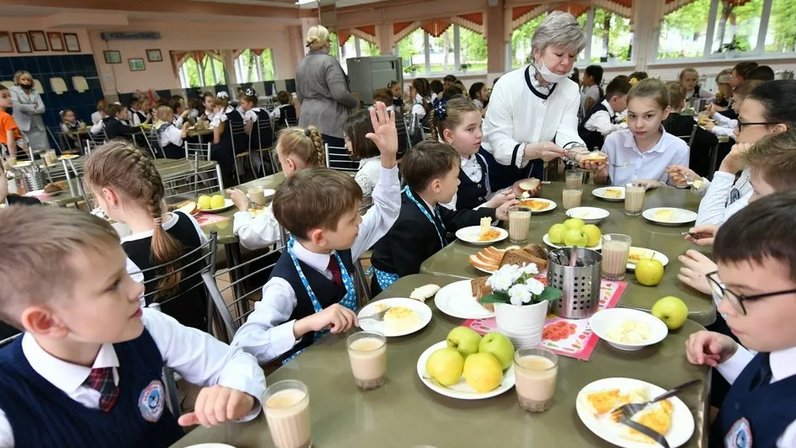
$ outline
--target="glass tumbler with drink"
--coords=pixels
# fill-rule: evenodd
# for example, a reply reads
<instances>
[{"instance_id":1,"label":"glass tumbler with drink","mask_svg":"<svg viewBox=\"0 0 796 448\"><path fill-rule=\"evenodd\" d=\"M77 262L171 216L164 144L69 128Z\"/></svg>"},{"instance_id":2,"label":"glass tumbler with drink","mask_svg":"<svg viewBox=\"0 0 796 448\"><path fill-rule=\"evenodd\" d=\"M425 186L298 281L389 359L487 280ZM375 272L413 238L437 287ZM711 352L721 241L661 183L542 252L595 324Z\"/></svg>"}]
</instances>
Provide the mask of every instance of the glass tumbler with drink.
<instances>
[{"instance_id":1,"label":"glass tumbler with drink","mask_svg":"<svg viewBox=\"0 0 796 448\"><path fill-rule=\"evenodd\" d=\"M266 391L264 399L264 411L274 444L278 448L307 448L311 446L311 438L308 389L304 383L296 380L284 380L272 384Z\"/></svg>"},{"instance_id":2,"label":"glass tumbler with drink","mask_svg":"<svg viewBox=\"0 0 796 448\"><path fill-rule=\"evenodd\" d=\"M352 372L354 377L355 383L360 390L367 390L379 388L384 384L385 379L387 359L386 352L386 337L380 333L372 331L360 331L349 336L347 340L347 346Z\"/></svg>"},{"instance_id":3,"label":"glass tumbler with drink","mask_svg":"<svg viewBox=\"0 0 796 448\"><path fill-rule=\"evenodd\" d=\"M574 188L570 188L569 186L565 186L565 188L562 193L562 204L565 210L577 207L580 207L582 199L582 187Z\"/></svg>"},{"instance_id":4,"label":"glass tumbler with drink","mask_svg":"<svg viewBox=\"0 0 796 448\"><path fill-rule=\"evenodd\" d=\"M625 192L625 202L624 204L625 214L629 216L639 216L642 212L646 190L646 186L642 183L637 182L633 182L626 185Z\"/></svg>"},{"instance_id":5,"label":"glass tumbler with drink","mask_svg":"<svg viewBox=\"0 0 796 448\"><path fill-rule=\"evenodd\" d=\"M530 224L532 212L531 208L519 206L514 206L509 208L508 214L509 222L509 238L512 243L521 243L527 240L530 228Z\"/></svg>"},{"instance_id":6,"label":"glass tumbler with drink","mask_svg":"<svg viewBox=\"0 0 796 448\"><path fill-rule=\"evenodd\" d=\"M602 273L602 277L607 280L616 281L624 280L632 240L630 236L622 234L610 233L602 236L602 261L601 265Z\"/></svg>"},{"instance_id":7,"label":"glass tumbler with drink","mask_svg":"<svg viewBox=\"0 0 796 448\"><path fill-rule=\"evenodd\" d=\"M259 206L265 206L265 202L264 187L262 186L253 186L248 189L248 196L251 201Z\"/></svg>"},{"instance_id":8,"label":"glass tumbler with drink","mask_svg":"<svg viewBox=\"0 0 796 448\"><path fill-rule=\"evenodd\" d=\"M583 184L583 172L578 169L570 169L565 171L565 187L568 189L581 189Z\"/></svg>"},{"instance_id":9,"label":"glass tumbler with drink","mask_svg":"<svg viewBox=\"0 0 796 448\"><path fill-rule=\"evenodd\" d=\"M515 350L514 361L515 386L519 403L522 408L531 412L543 412L551 407L555 393L558 367L558 356L552 351L541 348L526 348Z\"/></svg>"}]
</instances>

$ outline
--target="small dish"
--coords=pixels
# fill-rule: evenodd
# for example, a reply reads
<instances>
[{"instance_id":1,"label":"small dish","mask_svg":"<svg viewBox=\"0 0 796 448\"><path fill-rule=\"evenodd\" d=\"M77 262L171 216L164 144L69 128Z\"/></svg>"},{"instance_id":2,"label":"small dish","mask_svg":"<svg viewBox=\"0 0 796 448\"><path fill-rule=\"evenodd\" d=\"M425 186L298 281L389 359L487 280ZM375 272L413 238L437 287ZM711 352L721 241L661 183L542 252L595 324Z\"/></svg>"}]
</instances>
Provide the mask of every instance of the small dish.
<instances>
[{"instance_id":1,"label":"small dish","mask_svg":"<svg viewBox=\"0 0 796 448\"><path fill-rule=\"evenodd\" d=\"M504 229L497 227L490 227L490 229L497 232L497 236L495 238L487 240L479 240L481 230L480 226L470 226L459 229L455 234L458 239L473 245L489 245L503 240L508 237L508 232Z\"/></svg>"},{"instance_id":2,"label":"small dish","mask_svg":"<svg viewBox=\"0 0 796 448\"><path fill-rule=\"evenodd\" d=\"M370 303L361 309L358 314L361 329L365 331L375 331L380 333L387 337L395 337L402 336L414 333L424 328L432 320L432 311L426 304L417 300L406 298L389 298ZM414 314L411 319L406 319L405 323L398 320L391 320L387 315L383 321L372 319L363 319L363 317L370 316L378 313L389 307L400 307L412 310Z\"/></svg>"},{"instance_id":3,"label":"small dish","mask_svg":"<svg viewBox=\"0 0 796 448\"><path fill-rule=\"evenodd\" d=\"M681 226L696 221L697 217L697 213L685 209L666 207L661 207L657 208L651 208L643 211L642 216L649 221L664 226Z\"/></svg>"},{"instance_id":4,"label":"small dish","mask_svg":"<svg viewBox=\"0 0 796 448\"><path fill-rule=\"evenodd\" d=\"M595 313L589 320L589 325L594 333L613 347L625 351L636 351L648 346L653 345L663 340L668 334L668 329L663 321L647 312L626 308L610 308ZM619 340L616 335L621 332L630 333L647 333L648 335L642 339L635 340Z\"/></svg>"},{"instance_id":5,"label":"small dish","mask_svg":"<svg viewBox=\"0 0 796 448\"><path fill-rule=\"evenodd\" d=\"M582 207L578 207L572 208L566 211L566 215L572 218L576 218L581 219L588 224L597 224L606 218L610 215L609 211L601 208L584 206Z\"/></svg>"}]
</instances>

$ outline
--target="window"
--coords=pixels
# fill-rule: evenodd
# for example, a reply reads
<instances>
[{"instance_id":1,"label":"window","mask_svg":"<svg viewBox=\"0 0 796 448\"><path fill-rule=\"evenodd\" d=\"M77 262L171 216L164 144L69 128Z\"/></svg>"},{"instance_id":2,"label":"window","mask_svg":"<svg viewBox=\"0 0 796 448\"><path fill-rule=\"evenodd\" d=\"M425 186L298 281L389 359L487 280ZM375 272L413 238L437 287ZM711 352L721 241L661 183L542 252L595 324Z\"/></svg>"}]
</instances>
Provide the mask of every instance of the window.
<instances>
[{"instance_id":1,"label":"window","mask_svg":"<svg viewBox=\"0 0 796 448\"><path fill-rule=\"evenodd\" d=\"M454 47L454 33L453 26L449 26L439 37L435 37L429 36L429 41L430 67L428 71L431 73L443 73L447 74L453 72L458 71L455 62Z\"/></svg>"},{"instance_id":2,"label":"window","mask_svg":"<svg viewBox=\"0 0 796 448\"><path fill-rule=\"evenodd\" d=\"M696 0L666 15L663 20L660 31L657 56L658 59L667 59L689 57L700 57L704 51L711 0Z\"/></svg>"},{"instance_id":3,"label":"window","mask_svg":"<svg viewBox=\"0 0 796 448\"><path fill-rule=\"evenodd\" d=\"M259 82L269 80L273 80L275 77L272 54L270 49L247 49L235 58L234 65L237 78L239 83L246 83Z\"/></svg>"},{"instance_id":4,"label":"window","mask_svg":"<svg viewBox=\"0 0 796 448\"><path fill-rule=\"evenodd\" d=\"M511 39L511 53L512 55L511 68L517 68L531 62L531 57L532 50L531 43L533 34L544 19L546 15L542 14L530 20L513 31Z\"/></svg>"},{"instance_id":5,"label":"window","mask_svg":"<svg viewBox=\"0 0 796 448\"><path fill-rule=\"evenodd\" d=\"M420 28L418 28L404 38L397 42L398 53L403 63L404 72L409 73L426 72L425 65L425 47L424 40L425 32Z\"/></svg>"},{"instance_id":6,"label":"window","mask_svg":"<svg viewBox=\"0 0 796 448\"><path fill-rule=\"evenodd\" d=\"M764 52L796 52L796 3L792 0L774 0L772 7L769 21L764 43Z\"/></svg>"},{"instance_id":7,"label":"window","mask_svg":"<svg viewBox=\"0 0 796 448\"><path fill-rule=\"evenodd\" d=\"M487 44L486 40L482 34L475 32L463 27L459 27L460 55L460 71L487 71Z\"/></svg>"},{"instance_id":8,"label":"window","mask_svg":"<svg viewBox=\"0 0 796 448\"><path fill-rule=\"evenodd\" d=\"M338 59L344 72L347 74L347 67L346 58L378 56L381 53L377 44L366 40L352 34L341 48L338 43L335 35L334 43L331 47L330 54Z\"/></svg>"},{"instance_id":9,"label":"window","mask_svg":"<svg viewBox=\"0 0 796 448\"><path fill-rule=\"evenodd\" d=\"M183 88L209 86L226 83L226 79L223 62L215 57L205 53L199 52L194 52L193 54L186 56L179 68L179 75L181 82Z\"/></svg>"},{"instance_id":10,"label":"window","mask_svg":"<svg viewBox=\"0 0 796 448\"><path fill-rule=\"evenodd\" d=\"M714 26L714 32L713 45L711 51L715 53L734 50L740 52L754 50L757 46L758 33L760 24L763 0L751 0L745 3L734 0L721 0L718 6L717 16Z\"/></svg>"},{"instance_id":11,"label":"window","mask_svg":"<svg viewBox=\"0 0 796 448\"><path fill-rule=\"evenodd\" d=\"M405 73L421 75L430 74L446 74L470 71L485 71L487 66L487 47L486 40L483 35L453 23L438 37L434 37L426 33L422 28L418 28L396 43L398 55L402 61Z\"/></svg>"},{"instance_id":12,"label":"window","mask_svg":"<svg viewBox=\"0 0 796 448\"><path fill-rule=\"evenodd\" d=\"M619 61L631 61L633 35L630 31L630 20L606 10L597 7L594 11L594 17L592 27L591 49L589 59L591 63Z\"/></svg>"}]
</instances>

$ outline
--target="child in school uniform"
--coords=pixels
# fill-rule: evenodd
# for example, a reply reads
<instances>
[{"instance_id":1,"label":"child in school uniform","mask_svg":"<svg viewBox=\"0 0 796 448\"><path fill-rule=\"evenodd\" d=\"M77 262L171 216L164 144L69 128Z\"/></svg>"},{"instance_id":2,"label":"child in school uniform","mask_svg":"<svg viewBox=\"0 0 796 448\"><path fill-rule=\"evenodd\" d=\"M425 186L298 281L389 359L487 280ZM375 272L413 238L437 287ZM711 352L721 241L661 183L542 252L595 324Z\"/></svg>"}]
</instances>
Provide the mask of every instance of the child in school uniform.
<instances>
[{"instance_id":1,"label":"child in school uniform","mask_svg":"<svg viewBox=\"0 0 796 448\"><path fill-rule=\"evenodd\" d=\"M59 112L59 115L61 119L61 126L60 124L61 131L68 146L67 150L77 149L81 148L80 140L75 133L86 127L85 123L77 119L76 115L73 109L67 108Z\"/></svg>"},{"instance_id":2,"label":"child in school uniform","mask_svg":"<svg viewBox=\"0 0 796 448\"><path fill-rule=\"evenodd\" d=\"M712 100L715 96L713 93L703 88L698 84L699 74L697 70L691 67L685 67L679 74L678 79L685 91L685 101L689 103L692 98L699 98L708 100Z\"/></svg>"},{"instance_id":3,"label":"child in school uniform","mask_svg":"<svg viewBox=\"0 0 796 448\"><path fill-rule=\"evenodd\" d=\"M233 152L233 137L229 123L235 122L242 123L244 118L233 108L228 104L228 93L221 91L215 99L212 118L210 122L210 126L213 130L213 140L211 146L211 160L217 161L221 168L223 178L225 184L231 184L234 171L235 157L235 151L240 153L249 150L245 140L245 136L240 135L236 135L235 147Z\"/></svg>"},{"instance_id":4,"label":"child in school uniform","mask_svg":"<svg viewBox=\"0 0 796 448\"><path fill-rule=\"evenodd\" d=\"M164 187L159 173L148 156L142 150L127 142L116 139L92 151L85 163L85 180L103 212L111 219L128 225L132 233L122 239L122 247L128 258L128 272L132 273L171 262L202 245L206 239L197 222L189 215L180 212L168 213L164 208ZM145 307L157 302L163 312L172 316L184 325L203 330L207 329L206 313L208 301L203 289L184 295L182 280L198 273L201 263L193 263L183 274L150 271L139 277L146 281L164 274L158 282L147 283L148 293L158 290L167 292L154 296L147 296Z\"/></svg>"},{"instance_id":5,"label":"child in school uniform","mask_svg":"<svg viewBox=\"0 0 796 448\"><path fill-rule=\"evenodd\" d=\"M427 79L423 78L415 78L409 88L409 95L413 100L413 105L411 110L411 114L419 119L423 124L427 124L427 115L431 108L431 94L430 85Z\"/></svg>"},{"instance_id":6,"label":"child in school uniform","mask_svg":"<svg viewBox=\"0 0 796 448\"><path fill-rule=\"evenodd\" d=\"M317 128L312 126L306 129L296 127L282 130L279 134L276 145L277 156L284 174L287 179L297 172L306 168L325 166L324 146L321 135ZM239 241L243 247L253 250L269 246L278 241L281 235L281 228L273 214L272 204L268 205L263 212L253 218L248 210L250 203L245 192L233 188L227 190L238 211L234 214L233 229L234 234L238 235Z\"/></svg>"},{"instance_id":7,"label":"child in school uniform","mask_svg":"<svg viewBox=\"0 0 796 448\"><path fill-rule=\"evenodd\" d=\"M392 96L392 106L400 113L402 113L404 104L403 97L403 90L401 84L397 81L393 80L388 83L387 87L390 91ZM389 105L391 103L384 103Z\"/></svg>"},{"instance_id":8,"label":"child in school uniform","mask_svg":"<svg viewBox=\"0 0 796 448\"><path fill-rule=\"evenodd\" d=\"M371 111L375 133L369 134L381 152L383 169L373 195L374 206L362 217L358 212L362 196L361 190L350 175L325 168L314 168L303 170L290 177L277 191L273 201L273 210L278 221L292 235L286 250L278 260L270 278L263 288L263 297L235 336L232 345L251 353L262 363L283 356L287 358L311 344L329 330L334 334L345 332L356 323L356 293L352 277L356 260L390 229L398 215L400 208L400 188L396 158L397 140L393 115L386 112L384 104L378 104Z\"/></svg>"},{"instance_id":9,"label":"child in school uniform","mask_svg":"<svg viewBox=\"0 0 796 448\"><path fill-rule=\"evenodd\" d=\"M120 138L132 141L133 135L140 134L141 130L140 128L126 125L123 121L128 119L128 113L127 109L116 103L106 106L106 116L102 121L105 133L109 140Z\"/></svg>"},{"instance_id":10,"label":"child in school uniform","mask_svg":"<svg viewBox=\"0 0 796 448\"><path fill-rule=\"evenodd\" d=\"M635 181L644 183L649 188L655 188L667 184L669 180L667 167L674 164L687 166L689 162L689 147L684 141L666 132L661 123L667 118L669 111L668 90L664 82L651 78L641 81L629 91L627 103L629 129L611 133L605 140L602 150L608 157L610 163L603 166L595 175L595 183L609 183L613 185L624 185Z\"/></svg>"},{"instance_id":11,"label":"child in school uniform","mask_svg":"<svg viewBox=\"0 0 796 448\"><path fill-rule=\"evenodd\" d=\"M406 186L402 192L400 216L390 230L374 247L371 261L375 272L371 284L371 290L374 295L387 288L400 277L418 273L422 262L448 244L447 234L467 226L478 225L484 216L492 219L505 216L511 203L506 201L499 209L485 207L452 211L438 204L452 201L459 185L460 155L447 143L424 141L412 148L402 159L401 172Z\"/></svg>"},{"instance_id":12,"label":"child in school uniform","mask_svg":"<svg viewBox=\"0 0 796 448\"><path fill-rule=\"evenodd\" d=\"M274 140L274 133L271 124L271 120L268 111L257 106L259 99L252 88L247 88L240 97L240 106L244 112L243 116L246 130L249 134L249 147L254 151L264 148L269 148L273 146ZM260 158L254 158L255 162L255 170L259 170Z\"/></svg>"},{"instance_id":13,"label":"child in school uniform","mask_svg":"<svg viewBox=\"0 0 796 448\"><path fill-rule=\"evenodd\" d=\"M178 98L173 97L169 99L166 105L173 111L173 116L170 121L174 126L181 129L184 123L190 123L189 112L184 106L184 101ZM155 113L157 116L157 108Z\"/></svg>"},{"instance_id":14,"label":"child in school uniform","mask_svg":"<svg viewBox=\"0 0 796 448\"><path fill-rule=\"evenodd\" d=\"M756 87L764 82L760 80L748 80L740 83L737 88L733 91L731 108L736 114L736 119L729 118L717 112L713 113L710 117L715 121L709 121L704 124L704 128L717 136L725 136L735 140L735 136L734 131L738 124L737 115L739 112L740 105L743 101Z\"/></svg>"},{"instance_id":15,"label":"child in school uniform","mask_svg":"<svg viewBox=\"0 0 796 448\"><path fill-rule=\"evenodd\" d=\"M107 104L105 98L102 98L97 101L96 106L96 111L91 114L91 119L92 125L96 124L102 121L104 117L104 111Z\"/></svg>"},{"instance_id":16,"label":"child in school uniform","mask_svg":"<svg viewBox=\"0 0 796 448\"><path fill-rule=\"evenodd\" d=\"M6 112L12 105L11 95L6 86L0 84L0 144L7 147L9 163L13 162L16 158L17 146L23 146L23 137L12 115ZM0 154L0 159L6 155Z\"/></svg>"},{"instance_id":17,"label":"child in school uniform","mask_svg":"<svg viewBox=\"0 0 796 448\"><path fill-rule=\"evenodd\" d=\"M139 126L149 122L148 114L143 110L144 98L134 95L129 105L129 115L128 113L130 124L133 126Z\"/></svg>"},{"instance_id":18,"label":"child in school uniform","mask_svg":"<svg viewBox=\"0 0 796 448\"><path fill-rule=\"evenodd\" d=\"M593 106L590 110L586 111L578 128L578 133L588 149L601 149L607 136L614 132L627 129L627 123L620 121L620 115L627 107L627 97L631 87L626 77L618 76L611 81L606 88L604 99Z\"/></svg>"},{"instance_id":19,"label":"child in school uniform","mask_svg":"<svg viewBox=\"0 0 796 448\"><path fill-rule=\"evenodd\" d=\"M441 99L432 112L432 122L431 131L433 140L439 141L449 144L460 156L459 185L456 193L450 202L441 204L449 209L454 210L481 207L497 208L506 202L514 200L514 195L510 188L500 192L492 191L489 180L489 171L486 161L479 152L483 134L481 128L481 111L475 103L469 98L459 95L448 101Z\"/></svg>"},{"instance_id":20,"label":"child in school uniform","mask_svg":"<svg viewBox=\"0 0 796 448\"><path fill-rule=\"evenodd\" d=\"M373 141L364 137L369 133L374 132L368 110L361 110L350 115L343 124L343 130L345 146L352 158L359 161L359 167L354 179L362 190L363 196L360 212L366 212L372 204L372 193L378 181L381 170L380 153Z\"/></svg>"},{"instance_id":21,"label":"child in school uniform","mask_svg":"<svg viewBox=\"0 0 796 448\"><path fill-rule=\"evenodd\" d=\"M710 430L709 447L767 447L790 448L796 445L796 358L796 336L791 319L796 312L796 251L796 235L792 230L796 223L796 190L773 194L752 203L729 219L718 233L714 246L718 270L708 275L712 290L722 298L718 310L724 317L730 330L739 338L740 345L724 334L702 331L690 335L686 343L686 353L689 363L714 367L731 385Z\"/></svg>"},{"instance_id":22,"label":"child in school uniform","mask_svg":"<svg viewBox=\"0 0 796 448\"><path fill-rule=\"evenodd\" d=\"M291 102L292 96L286 91L279 91L277 94L277 99L279 103L279 106L275 108L270 114L271 119L274 120L274 127L277 131L288 127L288 122L295 124L298 120L295 106Z\"/></svg>"},{"instance_id":23,"label":"child in school uniform","mask_svg":"<svg viewBox=\"0 0 796 448\"><path fill-rule=\"evenodd\" d=\"M77 209L50 207L14 207L0 210L0 243L4 251L0 261L0 317L25 332L0 351L0 446L129 447L168 447L184 434L180 426L196 425L213 426L230 420L249 421L259 413L265 386L264 374L250 355L221 343L208 334L184 327L159 311L140 308L138 298L144 288L125 272L125 256L119 245L118 235L107 221ZM202 386L193 411L181 416L173 415L165 405L165 387L161 379L163 366L171 367L188 381Z\"/></svg>"},{"instance_id":24,"label":"child in school uniform","mask_svg":"<svg viewBox=\"0 0 796 448\"><path fill-rule=\"evenodd\" d=\"M156 120L153 127L158 136L159 143L163 151L166 158L175 159L181 159L185 158L184 140L187 136L189 123L185 122L178 127L173 121L176 113L168 106L159 106L156 112Z\"/></svg>"},{"instance_id":25,"label":"child in school uniform","mask_svg":"<svg viewBox=\"0 0 796 448\"><path fill-rule=\"evenodd\" d=\"M679 82L672 81L667 83L670 107L670 112L666 120L662 124L665 130L674 136L689 136L693 133L693 140L690 146L689 163L689 169L700 175L707 175L710 168L711 151L718 143L718 138L710 132L698 126L694 128L696 124L692 116L680 114L685 107L685 90ZM673 176L673 183L677 182ZM671 170L670 166L667 170ZM695 192L701 191L697 189Z\"/></svg>"}]
</instances>

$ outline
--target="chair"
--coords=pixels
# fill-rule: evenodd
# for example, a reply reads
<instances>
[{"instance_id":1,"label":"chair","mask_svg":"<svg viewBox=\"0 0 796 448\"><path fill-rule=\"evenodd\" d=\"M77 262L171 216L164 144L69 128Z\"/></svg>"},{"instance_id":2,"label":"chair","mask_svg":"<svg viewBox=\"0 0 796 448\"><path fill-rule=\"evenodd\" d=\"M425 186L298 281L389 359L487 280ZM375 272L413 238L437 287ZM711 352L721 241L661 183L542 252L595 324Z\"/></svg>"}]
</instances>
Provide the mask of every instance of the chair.
<instances>
[{"instance_id":1,"label":"chair","mask_svg":"<svg viewBox=\"0 0 796 448\"><path fill-rule=\"evenodd\" d=\"M103 125L102 132L99 134L95 134L91 132L88 132L88 139L98 145L105 144L108 140L107 134Z\"/></svg>"},{"instance_id":2,"label":"chair","mask_svg":"<svg viewBox=\"0 0 796 448\"><path fill-rule=\"evenodd\" d=\"M272 154L270 154L273 150L274 140L274 132L269 119L258 119L251 131L250 136L250 148L258 153L263 176L275 173ZM263 157L264 152L269 154L268 163L271 167L270 173L267 173L265 161Z\"/></svg>"},{"instance_id":3,"label":"chair","mask_svg":"<svg viewBox=\"0 0 796 448\"><path fill-rule=\"evenodd\" d=\"M84 152L85 152L85 156L89 156L92 151L105 143L104 141L100 142L98 142L92 139L88 139L85 143L85 147Z\"/></svg>"},{"instance_id":4,"label":"chair","mask_svg":"<svg viewBox=\"0 0 796 448\"><path fill-rule=\"evenodd\" d=\"M161 157L165 157L165 154L160 144L159 136L156 131L153 130L152 132L148 133L143 132L147 145L154 159Z\"/></svg>"},{"instance_id":5,"label":"chair","mask_svg":"<svg viewBox=\"0 0 796 448\"><path fill-rule=\"evenodd\" d=\"M400 159L412 146L411 139L408 130L405 119L400 113L396 112L396 128L398 136L398 150L397 157Z\"/></svg>"},{"instance_id":6,"label":"chair","mask_svg":"<svg viewBox=\"0 0 796 448\"><path fill-rule=\"evenodd\" d=\"M241 185L241 171L246 169L243 167L239 167L239 161L244 161L246 157L250 158L250 150L248 146L249 138L246 134L245 128L245 124L243 120L237 120L230 119L225 122L229 129L233 154L235 154L235 163L234 165L237 183Z\"/></svg>"},{"instance_id":7,"label":"chair","mask_svg":"<svg viewBox=\"0 0 796 448\"><path fill-rule=\"evenodd\" d=\"M328 168L343 172L354 173L358 172L358 162L351 159L346 148L344 147L336 147L325 144L325 161Z\"/></svg>"},{"instance_id":8,"label":"chair","mask_svg":"<svg viewBox=\"0 0 796 448\"><path fill-rule=\"evenodd\" d=\"M205 143L190 143L186 141L184 143L185 151L185 155L186 159L211 160L211 142Z\"/></svg>"},{"instance_id":9,"label":"chair","mask_svg":"<svg viewBox=\"0 0 796 448\"><path fill-rule=\"evenodd\" d=\"M297 127L298 125L298 118L289 117L285 117L284 122L286 127L290 128L291 127Z\"/></svg>"},{"instance_id":10,"label":"chair","mask_svg":"<svg viewBox=\"0 0 796 448\"><path fill-rule=\"evenodd\" d=\"M204 164L208 166L201 168L199 166L199 161L194 161L194 171L162 179L163 180L165 191L164 199L171 204L186 200L194 200L199 196L205 194L209 195L223 193L223 184L221 177L220 170L217 169L218 165L214 165Z\"/></svg>"},{"instance_id":11,"label":"chair","mask_svg":"<svg viewBox=\"0 0 796 448\"><path fill-rule=\"evenodd\" d=\"M0 327L5 326L18 332L15 332L17 333L0 340L0 349L4 347L14 341L14 340L22 335L22 332L15 329L15 328L11 327L4 323L0 322Z\"/></svg>"},{"instance_id":12,"label":"chair","mask_svg":"<svg viewBox=\"0 0 796 448\"><path fill-rule=\"evenodd\" d=\"M699 126L695 123L692 127L690 134L684 135L676 135L675 137L679 138L683 140L688 144L689 150L692 149L692 148L697 130Z\"/></svg>"}]
</instances>

